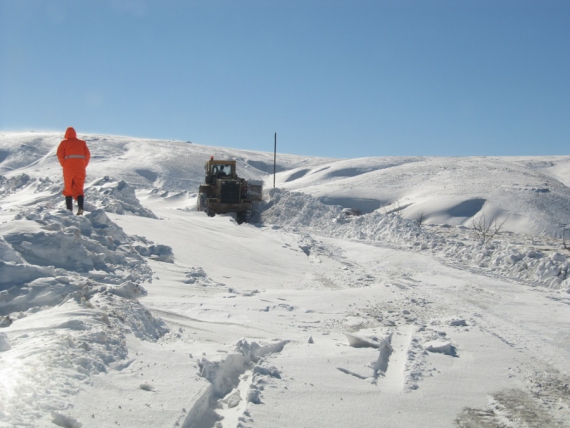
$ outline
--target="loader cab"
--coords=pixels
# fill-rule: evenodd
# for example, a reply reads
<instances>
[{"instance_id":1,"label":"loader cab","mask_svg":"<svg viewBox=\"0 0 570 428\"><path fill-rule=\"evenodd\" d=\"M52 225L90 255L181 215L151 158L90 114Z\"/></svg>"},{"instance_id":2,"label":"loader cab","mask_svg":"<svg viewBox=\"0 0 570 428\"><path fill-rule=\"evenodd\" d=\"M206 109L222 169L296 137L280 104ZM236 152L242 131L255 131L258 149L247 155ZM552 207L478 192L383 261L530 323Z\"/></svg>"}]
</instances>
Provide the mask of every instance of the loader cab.
<instances>
[{"instance_id":1,"label":"loader cab","mask_svg":"<svg viewBox=\"0 0 570 428\"><path fill-rule=\"evenodd\" d=\"M229 161L215 160L211 159L205 164L206 182L208 184L212 184L214 181L214 179L235 178L236 176L236 161Z\"/></svg>"}]
</instances>

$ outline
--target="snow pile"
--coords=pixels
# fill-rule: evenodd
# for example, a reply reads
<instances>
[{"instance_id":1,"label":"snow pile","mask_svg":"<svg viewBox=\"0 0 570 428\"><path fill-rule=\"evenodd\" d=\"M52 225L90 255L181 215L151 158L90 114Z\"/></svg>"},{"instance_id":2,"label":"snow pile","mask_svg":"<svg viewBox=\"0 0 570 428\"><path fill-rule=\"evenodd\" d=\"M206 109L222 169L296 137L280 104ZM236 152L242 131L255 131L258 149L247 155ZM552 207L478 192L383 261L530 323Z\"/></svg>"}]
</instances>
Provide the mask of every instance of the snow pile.
<instances>
[{"instance_id":1,"label":"snow pile","mask_svg":"<svg viewBox=\"0 0 570 428\"><path fill-rule=\"evenodd\" d=\"M246 421L249 413L246 409L247 403L261 404L262 392L266 383L272 379L281 379L281 374L277 368L267 363L264 359L268 355L281 352L288 341L278 340L260 342L254 341L250 342L243 337L235 344L235 351L224 358L213 361L203 358L199 361L200 375L210 382L211 386L188 414L184 425L201 426L210 425L215 421L223 419L226 426L231 426L225 411L229 409L239 417L238 421Z\"/></svg>"},{"instance_id":2,"label":"snow pile","mask_svg":"<svg viewBox=\"0 0 570 428\"><path fill-rule=\"evenodd\" d=\"M115 283L129 279L144 281L150 278L151 273L142 256L133 249L136 240L126 235L120 227L110 221L104 211L96 210L85 216L75 216L66 210L46 210L42 206L18 213L12 222L0 226L5 242L26 262L31 265L54 268L54 274L59 269L85 273L94 278L105 277L107 281ZM10 282L19 283L26 282L23 278L15 278Z\"/></svg>"},{"instance_id":3,"label":"snow pile","mask_svg":"<svg viewBox=\"0 0 570 428\"><path fill-rule=\"evenodd\" d=\"M93 374L106 372L127 357L126 334L133 334L141 339L156 340L169 331L165 323L156 318L135 299L147 293L140 284L152 280L152 272L141 253L151 256L156 252L156 246L148 241L129 236L100 209L83 216L75 216L65 210L50 209L41 204L33 208L20 211L11 222L0 224L0 327L9 328L9 335L2 333L0 337L0 359L4 361L0 366L1 389L0 420L8 423L33 425L36 417L47 410L62 410L68 407L66 397L79 391L82 383L89 383ZM169 247L162 246L161 254L172 254ZM63 422L60 417L54 416L54 423Z\"/></svg>"},{"instance_id":4,"label":"snow pile","mask_svg":"<svg viewBox=\"0 0 570 428\"><path fill-rule=\"evenodd\" d=\"M37 193L48 190L50 191L54 191L62 186L58 183L55 183L48 178L33 178L26 174L21 174L10 177L0 176L0 195L3 196L17 192L28 187L33 186L33 192Z\"/></svg>"},{"instance_id":5,"label":"snow pile","mask_svg":"<svg viewBox=\"0 0 570 428\"><path fill-rule=\"evenodd\" d=\"M260 219L262 223L296 228L303 227L328 236L384 242L420 251L429 251L447 260L454 260L466 266L486 270L491 270L504 276L536 282L555 289L570 289L570 262L567 256L555 250L539 250L548 243L547 238L527 237L510 234L484 243L474 238L473 230L461 227L451 229L443 227L423 227L415 221L404 219L395 213L387 214L377 211L361 216L348 215L342 207L322 204L318 199L306 194L272 189L267 194L267 199L260 208Z\"/></svg>"},{"instance_id":6,"label":"snow pile","mask_svg":"<svg viewBox=\"0 0 570 428\"><path fill-rule=\"evenodd\" d=\"M138 284L152 280L152 272L143 256L171 262L172 251L169 247L156 245L143 238L129 236L106 216L105 211L97 210L84 216L75 216L65 210L54 211L39 207L19 213L12 222L0 225L0 230L3 236L0 240L0 253L2 257L0 264L0 315L16 311L25 311L31 308L57 304L76 291L78 278L82 281L92 281L106 284L114 294L127 298L132 298L144 295L144 290Z\"/></svg>"},{"instance_id":7,"label":"snow pile","mask_svg":"<svg viewBox=\"0 0 570 428\"><path fill-rule=\"evenodd\" d=\"M89 197L88 201L91 211L94 207L103 208L106 212L123 215L127 214L152 218L157 218L155 214L141 205L139 199L136 197L135 188L131 186L122 180L118 181L113 180L108 175L91 183L86 190Z\"/></svg>"},{"instance_id":8,"label":"snow pile","mask_svg":"<svg viewBox=\"0 0 570 428\"><path fill-rule=\"evenodd\" d=\"M224 284L215 282L210 278L208 276L202 268L191 267L185 274L186 278L184 281L187 284L195 284L200 285L204 287L215 286L224 286Z\"/></svg>"},{"instance_id":9,"label":"snow pile","mask_svg":"<svg viewBox=\"0 0 570 428\"><path fill-rule=\"evenodd\" d=\"M452 356L456 356L456 351L455 347L450 343L452 342L446 341L437 340L435 341L427 342L424 346L426 351L434 353L440 353Z\"/></svg>"},{"instance_id":10,"label":"snow pile","mask_svg":"<svg viewBox=\"0 0 570 428\"><path fill-rule=\"evenodd\" d=\"M57 412L53 412L51 413L52 417L52 423L59 426L66 428L81 428L83 425L75 419L61 414Z\"/></svg>"}]
</instances>

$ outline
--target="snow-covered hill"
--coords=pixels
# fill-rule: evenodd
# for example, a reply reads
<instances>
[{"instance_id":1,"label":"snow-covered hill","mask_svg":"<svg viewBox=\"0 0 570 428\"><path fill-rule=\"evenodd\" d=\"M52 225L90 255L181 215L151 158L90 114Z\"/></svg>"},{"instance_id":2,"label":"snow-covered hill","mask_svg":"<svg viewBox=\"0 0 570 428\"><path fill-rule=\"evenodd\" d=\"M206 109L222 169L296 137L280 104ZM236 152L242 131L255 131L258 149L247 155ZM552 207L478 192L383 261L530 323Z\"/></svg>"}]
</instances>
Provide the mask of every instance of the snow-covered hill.
<instances>
[{"instance_id":1,"label":"snow-covered hill","mask_svg":"<svg viewBox=\"0 0 570 428\"><path fill-rule=\"evenodd\" d=\"M180 142L82 134L92 153L86 189L86 215L78 218L63 209L61 170L54 153L62 135L30 132L0 134L0 426L273 427L279 426L388 427L570 426L569 260L561 234L570 223L570 157L528 158L390 158L330 159L278 154L276 186L273 190L273 153L252 152ZM264 200L256 209L255 224L238 225L231 216L208 217L193 208L205 161L211 156L237 159L239 175L266 181ZM480 228L495 220L496 234L484 236Z\"/></svg>"},{"instance_id":2,"label":"snow-covered hill","mask_svg":"<svg viewBox=\"0 0 570 428\"><path fill-rule=\"evenodd\" d=\"M512 159L471 157L473 158L369 158L336 161L312 168L301 167L280 174L279 187L308 193L329 204L338 204L368 213L383 207L387 210L399 209L404 217L414 219L423 214L424 223L472 226L473 219L483 215L505 221L504 230L523 233L556 235L561 233L561 227L570 224L570 189L554 175L563 168L539 168L539 164ZM570 157L551 161L568 166Z\"/></svg>"},{"instance_id":3,"label":"snow-covered hill","mask_svg":"<svg viewBox=\"0 0 570 428\"><path fill-rule=\"evenodd\" d=\"M338 205L368 213L378 210L385 212L396 210L405 218L415 220L421 215L425 224L439 224L473 226L473 222L483 215L490 219L495 218L503 225L502 230L520 233L560 236L562 229L570 224L570 157L504 158L469 157L463 158L395 158L327 159L278 154L276 187L310 194L326 204ZM107 136L89 135L84 137L94 156L88 172L91 183L106 176L125 182L136 189L149 188L192 196L203 178L203 164L211 156L237 159L239 173L246 178L266 179L266 187L273 187L273 154L204 146L187 142L163 141ZM37 133L0 134L0 173L8 178L23 174L58 182L61 172L54 153L61 135Z\"/></svg>"}]
</instances>

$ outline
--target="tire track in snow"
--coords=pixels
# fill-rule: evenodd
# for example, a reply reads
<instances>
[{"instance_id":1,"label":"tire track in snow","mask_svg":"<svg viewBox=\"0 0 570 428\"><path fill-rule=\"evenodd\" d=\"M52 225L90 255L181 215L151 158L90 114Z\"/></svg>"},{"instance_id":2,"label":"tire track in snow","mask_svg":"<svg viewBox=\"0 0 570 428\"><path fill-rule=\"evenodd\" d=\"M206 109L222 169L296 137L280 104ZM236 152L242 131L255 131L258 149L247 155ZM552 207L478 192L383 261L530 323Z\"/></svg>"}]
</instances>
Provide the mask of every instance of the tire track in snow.
<instances>
[{"instance_id":1,"label":"tire track in snow","mask_svg":"<svg viewBox=\"0 0 570 428\"><path fill-rule=\"evenodd\" d=\"M157 309L148 304L149 310L153 313L170 322L186 327L190 327L195 328L195 326L188 324L183 323L183 321L187 321L191 323L211 324L229 326L227 325L241 327L247 329L261 331L267 333L271 333L268 331L254 326L226 321L219 321L203 320L176 313L169 311ZM202 329L197 330L208 331L203 329Z\"/></svg>"},{"instance_id":2,"label":"tire track in snow","mask_svg":"<svg viewBox=\"0 0 570 428\"><path fill-rule=\"evenodd\" d=\"M406 379L406 365L408 361L408 353L415 328L412 324L395 331L392 335L391 344L392 348L392 352L389 359L388 369L385 374L384 378L377 383L382 392L391 393L398 393L404 390Z\"/></svg>"},{"instance_id":3,"label":"tire track in snow","mask_svg":"<svg viewBox=\"0 0 570 428\"><path fill-rule=\"evenodd\" d=\"M378 358L369 366L372 370L369 376L341 367L336 368L341 372L375 384L383 392L392 394L396 394L401 392L405 389L407 377L407 367L409 359L409 353L415 328L413 324L396 329L385 337L380 339L346 333L350 346L357 348L378 348Z\"/></svg>"}]
</instances>

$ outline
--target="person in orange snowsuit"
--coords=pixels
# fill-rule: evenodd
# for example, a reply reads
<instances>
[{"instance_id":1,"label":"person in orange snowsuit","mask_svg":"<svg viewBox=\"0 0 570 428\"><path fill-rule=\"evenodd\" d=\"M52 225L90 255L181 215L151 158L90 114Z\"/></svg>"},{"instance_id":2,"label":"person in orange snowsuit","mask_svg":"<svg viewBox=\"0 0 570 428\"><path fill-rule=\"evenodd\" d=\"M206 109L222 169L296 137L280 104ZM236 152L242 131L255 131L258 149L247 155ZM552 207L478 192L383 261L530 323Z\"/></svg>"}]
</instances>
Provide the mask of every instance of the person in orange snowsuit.
<instances>
[{"instance_id":1,"label":"person in orange snowsuit","mask_svg":"<svg viewBox=\"0 0 570 428\"><path fill-rule=\"evenodd\" d=\"M59 145L57 151L58 159L63 169L64 185L63 195L65 196L66 208L71 211L73 210L72 198L76 200L78 205L78 210L77 215L82 215L84 211L84 186L86 175L86 168L90 159L90 153L88 148L86 142L77 138L76 132L73 127L69 127L66 131L64 140Z\"/></svg>"}]
</instances>

